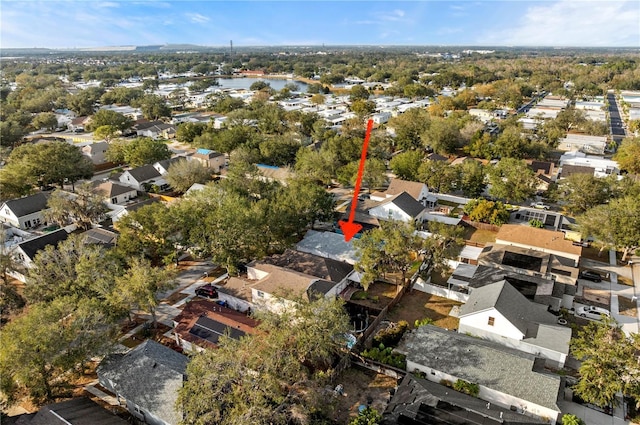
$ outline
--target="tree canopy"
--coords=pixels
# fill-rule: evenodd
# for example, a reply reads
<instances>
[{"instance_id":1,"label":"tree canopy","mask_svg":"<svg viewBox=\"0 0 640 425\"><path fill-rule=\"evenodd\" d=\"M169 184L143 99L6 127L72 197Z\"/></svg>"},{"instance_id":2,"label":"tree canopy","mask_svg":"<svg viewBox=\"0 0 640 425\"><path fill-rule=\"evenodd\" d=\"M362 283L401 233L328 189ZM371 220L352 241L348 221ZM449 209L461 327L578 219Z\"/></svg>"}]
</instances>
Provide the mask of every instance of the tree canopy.
<instances>
[{"instance_id":1,"label":"tree canopy","mask_svg":"<svg viewBox=\"0 0 640 425\"><path fill-rule=\"evenodd\" d=\"M128 164L132 167L136 167L171 158L171 152L164 141L154 139L147 137L141 137L131 140L119 139L111 142L107 150L106 156L111 162L118 163L124 163Z\"/></svg>"},{"instance_id":2,"label":"tree canopy","mask_svg":"<svg viewBox=\"0 0 640 425\"><path fill-rule=\"evenodd\" d=\"M345 343L344 337L349 327L348 318L339 299L322 298L312 302L300 301L284 309L280 315L265 311L257 312L255 316L260 322L257 334L249 335L237 340L226 337L220 338L217 350L207 350L195 355L187 367L187 376L194 377L186 381L179 393L178 404L184 413L183 424L196 425L215 423L223 425L307 423L311 417L324 414L331 407L322 391L335 360Z\"/></svg>"}]
</instances>

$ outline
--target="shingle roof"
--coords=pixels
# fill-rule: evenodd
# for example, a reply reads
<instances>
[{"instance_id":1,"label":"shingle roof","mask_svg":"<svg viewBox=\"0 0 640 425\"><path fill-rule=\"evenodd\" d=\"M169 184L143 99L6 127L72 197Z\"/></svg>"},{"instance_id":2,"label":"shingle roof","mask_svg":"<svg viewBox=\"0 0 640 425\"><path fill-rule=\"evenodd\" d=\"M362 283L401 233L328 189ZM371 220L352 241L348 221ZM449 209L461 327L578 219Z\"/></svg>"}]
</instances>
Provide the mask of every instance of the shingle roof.
<instances>
[{"instance_id":1,"label":"shingle roof","mask_svg":"<svg viewBox=\"0 0 640 425\"><path fill-rule=\"evenodd\" d=\"M136 181L141 182L161 177L161 174L151 165L144 165L127 171Z\"/></svg>"},{"instance_id":2,"label":"shingle roof","mask_svg":"<svg viewBox=\"0 0 640 425\"><path fill-rule=\"evenodd\" d=\"M407 193L417 200L420 196L421 192L425 186L424 183L409 181L398 179L392 179L389 186L385 192L385 194L393 196L401 194L403 192Z\"/></svg>"},{"instance_id":3,"label":"shingle roof","mask_svg":"<svg viewBox=\"0 0 640 425\"><path fill-rule=\"evenodd\" d=\"M113 197L126 193L131 192L136 190L130 187L122 185L112 181L108 181L104 182L98 182L95 187L94 191L101 193L105 197L110 199Z\"/></svg>"},{"instance_id":4,"label":"shingle roof","mask_svg":"<svg viewBox=\"0 0 640 425\"><path fill-rule=\"evenodd\" d=\"M53 232L31 239L19 243L18 245L27 256L32 260L36 257L37 252L45 248L46 246L51 245L57 246L57 244L68 238L68 234L65 229L60 229Z\"/></svg>"},{"instance_id":5,"label":"shingle roof","mask_svg":"<svg viewBox=\"0 0 640 425\"><path fill-rule=\"evenodd\" d=\"M556 411L560 411L557 404L561 381L559 376L539 371L535 356L499 345L499 344L435 327L430 325L426 325L413 330L404 336L397 350L407 355L407 360L418 364L488 388L502 393L507 394Z\"/></svg>"},{"instance_id":6,"label":"shingle roof","mask_svg":"<svg viewBox=\"0 0 640 425\"><path fill-rule=\"evenodd\" d=\"M387 202L392 203L411 217L414 218L418 216L418 215L426 208L410 195L406 192L403 192L398 195Z\"/></svg>"},{"instance_id":7,"label":"shingle roof","mask_svg":"<svg viewBox=\"0 0 640 425\"><path fill-rule=\"evenodd\" d=\"M269 274L252 286L254 289L265 292L272 295L285 297L288 299L294 299L300 297L307 298L307 290L311 283L317 279L316 277L280 267L268 264L260 264L256 268Z\"/></svg>"},{"instance_id":8,"label":"shingle roof","mask_svg":"<svg viewBox=\"0 0 640 425\"><path fill-rule=\"evenodd\" d=\"M470 295L468 300L460 309L460 318L486 310L494 308L522 333L525 341L531 344L544 347L567 354L571 335L571 329L556 324L556 317L547 311L547 306L531 302L514 287L506 281L502 280L473 290Z\"/></svg>"},{"instance_id":9,"label":"shingle roof","mask_svg":"<svg viewBox=\"0 0 640 425\"><path fill-rule=\"evenodd\" d=\"M20 422L30 425L66 425L70 424L77 425L127 425L128 422L113 414L100 406L87 397L82 397L44 406L33 416L28 421Z\"/></svg>"},{"instance_id":10,"label":"shingle roof","mask_svg":"<svg viewBox=\"0 0 640 425\"><path fill-rule=\"evenodd\" d=\"M505 244L515 243L533 247L533 250L537 248L562 252L578 255L582 255L582 247L573 245L572 241L564 239L565 235L563 232L544 229L533 228L529 226L515 225L506 224L501 226L496 236L496 243L507 243Z\"/></svg>"},{"instance_id":11,"label":"shingle roof","mask_svg":"<svg viewBox=\"0 0 640 425\"><path fill-rule=\"evenodd\" d=\"M171 166L172 165L178 162L183 160L187 161L186 157L182 156L178 156L176 157L158 161L154 164L157 164L164 169L168 171Z\"/></svg>"},{"instance_id":12,"label":"shingle roof","mask_svg":"<svg viewBox=\"0 0 640 425\"><path fill-rule=\"evenodd\" d=\"M561 167L561 173L560 177L565 178L569 177L570 175L577 174L588 174L593 175L595 171L595 168L587 166L575 165L566 164Z\"/></svg>"},{"instance_id":13,"label":"shingle roof","mask_svg":"<svg viewBox=\"0 0 640 425\"><path fill-rule=\"evenodd\" d=\"M47 208L48 197L42 193L38 193L33 195L21 198L6 201L5 204L17 217L21 217L40 211Z\"/></svg>"},{"instance_id":14,"label":"shingle roof","mask_svg":"<svg viewBox=\"0 0 640 425\"><path fill-rule=\"evenodd\" d=\"M336 283L342 281L347 275L353 271L353 266L343 262L303 252L287 249L283 254L267 257L260 262L275 265ZM256 263L258 268L260 263Z\"/></svg>"},{"instance_id":15,"label":"shingle roof","mask_svg":"<svg viewBox=\"0 0 640 425\"><path fill-rule=\"evenodd\" d=\"M383 413L382 425L393 425L397 424L410 425L442 425L452 423L448 420L452 412L454 419L454 423L469 425L511 425L544 424L542 420L515 412L492 403L488 410L486 401L479 398L470 396L457 391L453 391L448 387L417 377L411 374L406 374Z\"/></svg>"},{"instance_id":16,"label":"shingle roof","mask_svg":"<svg viewBox=\"0 0 640 425\"><path fill-rule=\"evenodd\" d=\"M118 394L126 399L147 410L155 416L169 423L179 423L182 418L181 414L174 409L179 389L182 387L188 361L187 357L152 340L148 340L125 354L116 354L108 356L99 366L97 372L100 379L106 378L113 383Z\"/></svg>"}]
</instances>

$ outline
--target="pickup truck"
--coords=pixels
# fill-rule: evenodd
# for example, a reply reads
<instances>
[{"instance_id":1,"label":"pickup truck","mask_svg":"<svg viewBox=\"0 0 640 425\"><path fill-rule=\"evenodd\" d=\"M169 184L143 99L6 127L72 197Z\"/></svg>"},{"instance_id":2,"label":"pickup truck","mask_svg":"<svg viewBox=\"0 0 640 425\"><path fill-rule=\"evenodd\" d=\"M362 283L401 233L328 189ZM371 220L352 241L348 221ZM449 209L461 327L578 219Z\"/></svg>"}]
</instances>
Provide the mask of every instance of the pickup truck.
<instances>
[{"instance_id":1,"label":"pickup truck","mask_svg":"<svg viewBox=\"0 0 640 425\"><path fill-rule=\"evenodd\" d=\"M537 209L541 209L548 210L550 207L542 202L533 202L535 203L531 203L530 206Z\"/></svg>"}]
</instances>

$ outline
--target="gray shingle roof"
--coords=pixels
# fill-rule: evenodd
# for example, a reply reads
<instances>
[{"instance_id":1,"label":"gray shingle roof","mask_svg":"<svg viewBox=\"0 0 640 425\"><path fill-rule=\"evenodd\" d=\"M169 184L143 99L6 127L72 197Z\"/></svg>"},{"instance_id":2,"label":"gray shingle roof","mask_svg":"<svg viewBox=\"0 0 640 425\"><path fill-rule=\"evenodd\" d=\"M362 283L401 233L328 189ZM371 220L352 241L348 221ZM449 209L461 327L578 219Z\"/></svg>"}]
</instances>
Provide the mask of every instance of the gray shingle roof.
<instances>
[{"instance_id":1,"label":"gray shingle roof","mask_svg":"<svg viewBox=\"0 0 640 425\"><path fill-rule=\"evenodd\" d=\"M95 190L100 193L104 196L109 198L134 191L131 187L122 185L112 181L107 181L105 182L98 182L95 187Z\"/></svg>"},{"instance_id":2,"label":"gray shingle roof","mask_svg":"<svg viewBox=\"0 0 640 425\"><path fill-rule=\"evenodd\" d=\"M425 417L419 411L424 405L447 412L452 412L458 420L465 420L455 423L463 423L467 425L484 425L495 424L512 425L541 424L546 423L539 419L521 414L499 406L492 403L488 410L484 400L456 391L442 385L407 374L403 379L383 414L383 425L405 424L426 425L432 425L431 417ZM412 422L399 422L399 416L412 419Z\"/></svg>"},{"instance_id":3,"label":"gray shingle roof","mask_svg":"<svg viewBox=\"0 0 640 425\"><path fill-rule=\"evenodd\" d=\"M46 209L48 200L47 196L42 193L38 193L33 195L21 198L6 201L5 205L18 217L25 216Z\"/></svg>"},{"instance_id":4,"label":"gray shingle roof","mask_svg":"<svg viewBox=\"0 0 640 425\"><path fill-rule=\"evenodd\" d=\"M413 218L417 217L417 216L426 208L410 195L406 192L403 192L398 195L389 201Z\"/></svg>"},{"instance_id":5,"label":"gray shingle roof","mask_svg":"<svg viewBox=\"0 0 640 425\"><path fill-rule=\"evenodd\" d=\"M408 361L472 382L493 390L519 398L544 407L559 411L557 403L561 380L559 376L537 371L535 356L502 346L495 343L435 327L427 324L407 333L397 348L399 352L406 353Z\"/></svg>"},{"instance_id":6,"label":"gray shingle roof","mask_svg":"<svg viewBox=\"0 0 640 425\"><path fill-rule=\"evenodd\" d=\"M29 425L66 425L70 424L77 425L126 425L128 422L111 413L97 404L87 397L82 397L47 405L41 408L34 416L24 422Z\"/></svg>"},{"instance_id":7,"label":"gray shingle roof","mask_svg":"<svg viewBox=\"0 0 640 425\"><path fill-rule=\"evenodd\" d=\"M494 308L499 312L524 335L523 340L528 343L567 354L569 349L569 343L571 336L571 330L556 323L557 319L554 315L548 312L546 306L530 301L509 283L504 280L483 287L474 289L471 293L468 300L460 309L460 318L485 310Z\"/></svg>"},{"instance_id":8,"label":"gray shingle roof","mask_svg":"<svg viewBox=\"0 0 640 425\"><path fill-rule=\"evenodd\" d=\"M145 409L157 417L169 423L178 424L181 419L181 414L174 409L178 393L183 384L188 358L183 355L152 340L148 340L125 354L117 354L109 356L101 363L97 372L102 383L105 378L113 383L118 394L128 400Z\"/></svg>"},{"instance_id":9,"label":"gray shingle roof","mask_svg":"<svg viewBox=\"0 0 640 425\"><path fill-rule=\"evenodd\" d=\"M38 252L47 246L50 245L58 246L56 245L68 237L68 233L63 229L59 229L59 230L22 242L18 245L27 256L32 260L33 260Z\"/></svg>"},{"instance_id":10,"label":"gray shingle roof","mask_svg":"<svg viewBox=\"0 0 640 425\"><path fill-rule=\"evenodd\" d=\"M265 263L275 265L336 283L342 281L347 275L353 271L353 266L347 263L303 252L287 249L283 254L277 255L273 255L262 260Z\"/></svg>"},{"instance_id":11,"label":"gray shingle roof","mask_svg":"<svg viewBox=\"0 0 640 425\"><path fill-rule=\"evenodd\" d=\"M136 181L141 182L161 177L161 174L151 165L145 165L127 171Z\"/></svg>"}]
</instances>

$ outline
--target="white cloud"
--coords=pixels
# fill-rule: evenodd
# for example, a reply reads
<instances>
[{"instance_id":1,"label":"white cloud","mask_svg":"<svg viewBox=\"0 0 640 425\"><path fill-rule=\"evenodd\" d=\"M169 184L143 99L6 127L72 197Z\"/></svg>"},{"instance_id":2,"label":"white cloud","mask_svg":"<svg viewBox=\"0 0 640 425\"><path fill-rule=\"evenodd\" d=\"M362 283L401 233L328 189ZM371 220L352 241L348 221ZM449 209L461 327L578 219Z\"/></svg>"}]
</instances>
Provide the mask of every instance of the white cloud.
<instances>
[{"instance_id":1,"label":"white cloud","mask_svg":"<svg viewBox=\"0 0 640 425\"><path fill-rule=\"evenodd\" d=\"M210 21L210 18L207 17L198 13L185 13L185 16L190 19L191 22L196 23L206 23Z\"/></svg>"},{"instance_id":2,"label":"white cloud","mask_svg":"<svg viewBox=\"0 0 640 425\"><path fill-rule=\"evenodd\" d=\"M585 1L561 0L560 1L539 3L529 7L520 19L514 19L515 25L498 31L492 31L477 39L478 44L487 44L543 46L581 46L588 47L621 46L640 46L640 8L637 0L609 1Z\"/></svg>"},{"instance_id":3,"label":"white cloud","mask_svg":"<svg viewBox=\"0 0 640 425\"><path fill-rule=\"evenodd\" d=\"M395 10L388 12L379 12L375 14L378 19L385 21L390 21L395 22L404 20L405 13L403 10L399 9L395 9Z\"/></svg>"},{"instance_id":4,"label":"white cloud","mask_svg":"<svg viewBox=\"0 0 640 425\"><path fill-rule=\"evenodd\" d=\"M117 8L121 6L118 4L119 3L106 1L107 2L99 2L94 5L99 8Z\"/></svg>"}]
</instances>

